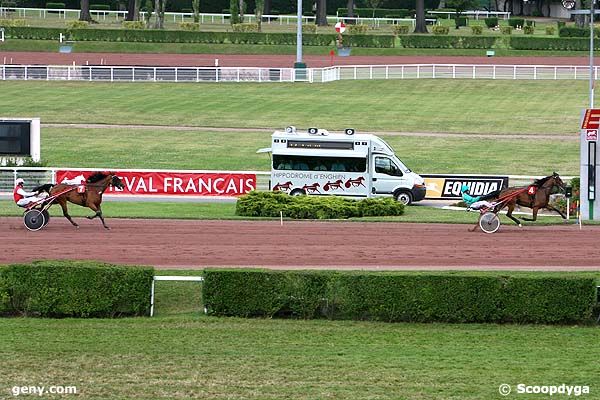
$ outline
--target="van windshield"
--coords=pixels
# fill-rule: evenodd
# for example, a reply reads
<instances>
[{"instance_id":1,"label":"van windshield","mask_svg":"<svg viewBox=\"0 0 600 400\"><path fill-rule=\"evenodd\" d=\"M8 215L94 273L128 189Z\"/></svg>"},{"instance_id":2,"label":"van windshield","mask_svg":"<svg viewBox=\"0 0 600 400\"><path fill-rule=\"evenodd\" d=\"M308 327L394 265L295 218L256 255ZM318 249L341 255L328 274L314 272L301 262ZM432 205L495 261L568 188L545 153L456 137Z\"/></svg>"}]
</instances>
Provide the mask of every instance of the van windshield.
<instances>
[{"instance_id":1,"label":"van windshield","mask_svg":"<svg viewBox=\"0 0 600 400\"><path fill-rule=\"evenodd\" d=\"M388 148L390 152L394 154L394 159L398 164L400 169L404 172L408 173L412 172L402 161L398 159L395 155L396 154L393 148L384 140L380 138L379 139L382 143L382 144Z\"/></svg>"}]
</instances>

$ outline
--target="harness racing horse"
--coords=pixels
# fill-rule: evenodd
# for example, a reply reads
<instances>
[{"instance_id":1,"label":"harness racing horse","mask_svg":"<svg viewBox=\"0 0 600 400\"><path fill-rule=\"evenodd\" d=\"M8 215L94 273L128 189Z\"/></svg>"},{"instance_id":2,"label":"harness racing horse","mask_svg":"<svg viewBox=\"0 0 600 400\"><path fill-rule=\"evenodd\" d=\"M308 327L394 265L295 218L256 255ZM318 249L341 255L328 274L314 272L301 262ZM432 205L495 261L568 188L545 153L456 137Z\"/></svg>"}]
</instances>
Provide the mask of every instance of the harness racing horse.
<instances>
[{"instance_id":1,"label":"harness racing horse","mask_svg":"<svg viewBox=\"0 0 600 400\"><path fill-rule=\"evenodd\" d=\"M550 195L554 187L559 187L564 193L565 187L564 183L558 174L555 171L553 174L544 178L535 180L534 183L526 187L510 187L501 191L497 197L503 198L517 192L522 192L506 202L507 212L507 217L514 221L517 225L521 226L520 220L511 215L514 210L516 205L527 207L532 209L532 218L527 218L523 217L522 219L528 221L536 221L538 210L544 208L558 212L564 220L566 217L560 210L548 205ZM529 190L523 190L527 188Z\"/></svg>"},{"instance_id":2,"label":"harness racing horse","mask_svg":"<svg viewBox=\"0 0 600 400\"><path fill-rule=\"evenodd\" d=\"M101 205L103 192L111 185L119 189L124 189L123 182L113 173L107 173L97 172L88 177L84 185L85 190L80 193L79 190L68 190L70 188L75 189L76 185L61 184L51 185L48 184L35 188L44 190L48 192L50 196L58 194L66 190L68 191L57 196L55 200L61 207L64 215L76 228L78 224L74 222L68 212L67 203L68 202L89 208L96 213L92 216L87 216L88 219L93 219L99 217L103 225L106 229L110 229L106 224L102 215Z\"/></svg>"}]
</instances>

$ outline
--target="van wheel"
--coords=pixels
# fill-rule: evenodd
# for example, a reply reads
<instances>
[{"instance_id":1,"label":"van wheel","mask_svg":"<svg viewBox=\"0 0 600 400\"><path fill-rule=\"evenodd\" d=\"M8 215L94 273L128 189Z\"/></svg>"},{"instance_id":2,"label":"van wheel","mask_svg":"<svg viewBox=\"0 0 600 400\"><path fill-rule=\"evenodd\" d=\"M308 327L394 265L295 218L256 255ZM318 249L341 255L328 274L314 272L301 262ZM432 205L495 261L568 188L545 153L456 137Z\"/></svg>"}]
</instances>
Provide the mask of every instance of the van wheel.
<instances>
[{"instance_id":1,"label":"van wheel","mask_svg":"<svg viewBox=\"0 0 600 400\"><path fill-rule=\"evenodd\" d=\"M304 190L302 189L295 189L291 191L290 195L293 196L301 196L306 194Z\"/></svg>"},{"instance_id":2,"label":"van wheel","mask_svg":"<svg viewBox=\"0 0 600 400\"><path fill-rule=\"evenodd\" d=\"M412 202L412 197L411 193L407 192L400 192L395 195L395 199L399 202L405 205L410 205Z\"/></svg>"}]
</instances>

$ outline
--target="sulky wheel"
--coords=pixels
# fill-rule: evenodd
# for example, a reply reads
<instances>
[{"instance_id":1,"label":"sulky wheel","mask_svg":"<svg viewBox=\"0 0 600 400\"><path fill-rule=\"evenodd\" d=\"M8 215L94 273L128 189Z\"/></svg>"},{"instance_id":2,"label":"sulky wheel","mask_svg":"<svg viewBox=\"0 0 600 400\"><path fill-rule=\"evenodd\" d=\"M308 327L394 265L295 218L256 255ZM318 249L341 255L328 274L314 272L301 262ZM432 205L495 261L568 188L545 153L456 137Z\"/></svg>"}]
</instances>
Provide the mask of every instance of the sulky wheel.
<instances>
[{"instance_id":1,"label":"sulky wheel","mask_svg":"<svg viewBox=\"0 0 600 400\"><path fill-rule=\"evenodd\" d=\"M35 209L31 209L26 212L24 216L24 224L28 230L32 231L36 231L42 228L45 224L45 219L42 211Z\"/></svg>"},{"instance_id":2,"label":"sulky wheel","mask_svg":"<svg viewBox=\"0 0 600 400\"><path fill-rule=\"evenodd\" d=\"M499 229L500 225L500 221L496 213L491 212L487 212L480 216L479 225L482 231L486 233L495 233Z\"/></svg>"},{"instance_id":3,"label":"sulky wheel","mask_svg":"<svg viewBox=\"0 0 600 400\"><path fill-rule=\"evenodd\" d=\"M44 218L44 222L43 226L45 226L49 223L50 219L50 215L48 211L46 210L42 210L42 214Z\"/></svg>"}]
</instances>

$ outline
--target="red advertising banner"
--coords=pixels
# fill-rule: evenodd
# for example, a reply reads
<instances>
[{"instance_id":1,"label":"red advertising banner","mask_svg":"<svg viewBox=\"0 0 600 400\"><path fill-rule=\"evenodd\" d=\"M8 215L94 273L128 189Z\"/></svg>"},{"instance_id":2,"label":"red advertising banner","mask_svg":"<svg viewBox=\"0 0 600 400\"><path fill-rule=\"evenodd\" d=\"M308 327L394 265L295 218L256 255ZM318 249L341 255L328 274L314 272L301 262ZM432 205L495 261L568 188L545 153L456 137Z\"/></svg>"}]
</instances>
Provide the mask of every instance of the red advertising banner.
<instances>
[{"instance_id":1,"label":"red advertising banner","mask_svg":"<svg viewBox=\"0 0 600 400\"><path fill-rule=\"evenodd\" d=\"M142 195L154 195L161 196L170 195L193 196L240 196L256 188L256 175L239 173L202 173L158 172L116 171L116 173L123 182L125 187L122 191L111 186L105 193L109 194ZM66 179L72 183L88 177L95 172L87 170L69 171L58 170L56 174L56 183L63 183Z\"/></svg>"}]
</instances>

